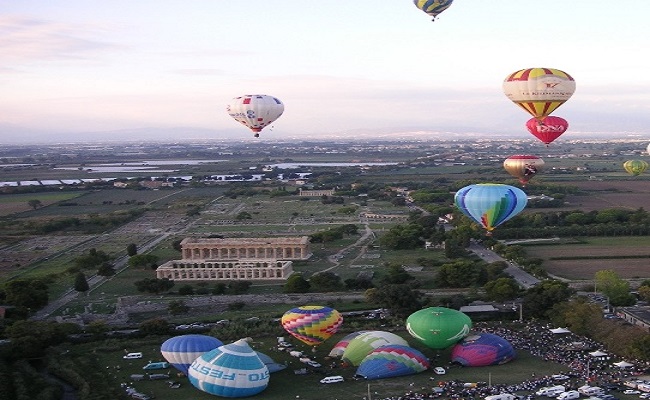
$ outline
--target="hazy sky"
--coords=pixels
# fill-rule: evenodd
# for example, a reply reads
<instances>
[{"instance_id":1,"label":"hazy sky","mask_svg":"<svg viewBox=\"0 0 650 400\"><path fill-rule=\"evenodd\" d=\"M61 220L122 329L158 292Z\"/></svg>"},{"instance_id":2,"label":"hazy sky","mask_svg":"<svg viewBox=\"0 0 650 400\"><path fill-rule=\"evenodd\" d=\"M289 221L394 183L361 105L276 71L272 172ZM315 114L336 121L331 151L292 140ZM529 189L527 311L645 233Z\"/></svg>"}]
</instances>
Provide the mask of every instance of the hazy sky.
<instances>
[{"instance_id":1,"label":"hazy sky","mask_svg":"<svg viewBox=\"0 0 650 400\"><path fill-rule=\"evenodd\" d=\"M563 138L591 133L634 133L650 138L650 57L647 50L650 43L650 0L456 0L434 23L409 0L59 0L0 0L0 142L96 140L161 136L182 132L185 137L219 137L233 135L252 140L252 134L228 116L224 106L235 96L258 93L276 96L285 103L285 112L271 130L262 131L262 138L304 137L308 139L361 135L367 133L433 132L501 134L508 133L524 138L530 136L523 125L530 117L504 96L500 85L507 74L523 68L546 67L562 69L576 78L577 90L573 97L553 114L569 120L570 128Z\"/></svg>"}]
</instances>

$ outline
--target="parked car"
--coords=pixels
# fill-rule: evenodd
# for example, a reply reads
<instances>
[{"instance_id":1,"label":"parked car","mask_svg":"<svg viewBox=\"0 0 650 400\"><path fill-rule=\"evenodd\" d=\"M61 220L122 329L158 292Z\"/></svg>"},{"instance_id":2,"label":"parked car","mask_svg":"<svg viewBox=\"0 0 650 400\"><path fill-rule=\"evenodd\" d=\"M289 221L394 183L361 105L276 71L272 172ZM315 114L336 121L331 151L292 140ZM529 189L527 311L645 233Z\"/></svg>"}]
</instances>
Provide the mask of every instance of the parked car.
<instances>
[{"instance_id":1,"label":"parked car","mask_svg":"<svg viewBox=\"0 0 650 400\"><path fill-rule=\"evenodd\" d=\"M143 356L144 355L140 352L132 352L134 353L129 353L124 356L123 355L123 359L141 359Z\"/></svg>"},{"instance_id":2,"label":"parked car","mask_svg":"<svg viewBox=\"0 0 650 400\"><path fill-rule=\"evenodd\" d=\"M446 370L442 367L435 367L434 369L434 373L439 374L437 375L442 375L446 374Z\"/></svg>"},{"instance_id":3,"label":"parked car","mask_svg":"<svg viewBox=\"0 0 650 400\"><path fill-rule=\"evenodd\" d=\"M642 393L638 390L628 389L623 391L623 394L629 395L633 395L640 394Z\"/></svg>"}]
</instances>

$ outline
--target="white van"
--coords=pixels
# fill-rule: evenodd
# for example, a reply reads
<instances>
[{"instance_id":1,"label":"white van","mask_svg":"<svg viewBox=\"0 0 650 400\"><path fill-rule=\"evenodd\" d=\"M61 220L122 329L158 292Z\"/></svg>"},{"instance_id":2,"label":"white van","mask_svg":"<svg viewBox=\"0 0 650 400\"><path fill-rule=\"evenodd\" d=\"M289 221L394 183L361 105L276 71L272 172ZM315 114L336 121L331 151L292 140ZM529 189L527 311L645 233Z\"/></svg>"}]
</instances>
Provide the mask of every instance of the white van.
<instances>
[{"instance_id":1,"label":"white van","mask_svg":"<svg viewBox=\"0 0 650 400\"><path fill-rule=\"evenodd\" d=\"M585 385L583 386L582 386L577 389L579 393L584 395L587 396L596 396L600 394L604 393L604 389L600 388L601 387Z\"/></svg>"},{"instance_id":2,"label":"white van","mask_svg":"<svg viewBox=\"0 0 650 400\"><path fill-rule=\"evenodd\" d=\"M559 394L560 395L555 398L558 400L574 400L579 398L580 397L580 393L578 391L574 390L569 390L571 391L566 391Z\"/></svg>"},{"instance_id":3,"label":"white van","mask_svg":"<svg viewBox=\"0 0 650 400\"><path fill-rule=\"evenodd\" d=\"M507 393L503 393L496 395L492 395L485 397L485 400L513 400L517 399L517 396Z\"/></svg>"},{"instance_id":4,"label":"white van","mask_svg":"<svg viewBox=\"0 0 650 400\"><path fill-rule=\"evenodd\" d=\"M137 352L133 353L129 353L124 356L123 355L123 359L141 359L143 356L141 352Z\"/></svg>"},{"instance_id":5,"label":"white van","mask_svg":"<svg viewBox=\"0 0 650 400\"><path fill-rule=\"evenodd\" d=\"M558 386L544 387L539 389L536 393L537 396L541 396L554 397L558 396L561 392L567 391L565 387L561 385L556 385Z\"/></svg>"},{"instance_id":6,"label":"white van","mask_svg":"<svg viewBox=\"0 0 650 400\"><path fill-rule=\"evenodd\" d=\"M337 383L345 381L343 380L345 379L341 376L328 376L330 377L326 377L320 380L320 383L328 384L333 383Z\"/></svg>"}]
</instances>

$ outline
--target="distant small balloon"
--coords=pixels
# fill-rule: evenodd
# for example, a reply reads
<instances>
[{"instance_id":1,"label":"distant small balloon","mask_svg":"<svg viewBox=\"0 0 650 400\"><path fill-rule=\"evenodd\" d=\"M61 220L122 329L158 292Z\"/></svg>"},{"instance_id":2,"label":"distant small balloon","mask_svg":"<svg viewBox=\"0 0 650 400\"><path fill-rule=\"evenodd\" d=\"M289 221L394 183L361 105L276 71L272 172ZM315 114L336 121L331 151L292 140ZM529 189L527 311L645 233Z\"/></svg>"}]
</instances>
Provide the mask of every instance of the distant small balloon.
<instances>
[{"instance_id":1,"label":"distant small balloon","mask_svg":"<svg viewBox=\"0 0 650 400\"><path fill-rule=\"evenodd\" d=\"M649 165L646 161L640 160L627 160L623 165L624 169L630 174L634 176L638 176L639 175L647 170Z\"/></svg>"}]
</instances>

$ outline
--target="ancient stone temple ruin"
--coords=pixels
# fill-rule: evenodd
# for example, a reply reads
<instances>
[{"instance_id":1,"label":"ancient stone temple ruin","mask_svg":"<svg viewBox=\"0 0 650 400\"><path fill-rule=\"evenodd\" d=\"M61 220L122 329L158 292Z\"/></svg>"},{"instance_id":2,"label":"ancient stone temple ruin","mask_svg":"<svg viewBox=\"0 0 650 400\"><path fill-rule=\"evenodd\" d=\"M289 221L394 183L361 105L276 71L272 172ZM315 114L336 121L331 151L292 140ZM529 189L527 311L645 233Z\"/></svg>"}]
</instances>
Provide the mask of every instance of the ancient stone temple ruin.
<instances>
[{"instance_id":1,"label":"ancient stone temple ruin","mask_svg":"<svg viewBox=\"0 0 650 400\"><path fill-rule=\"evenodd\" d=\"M186 238L181 242L182 254L182 259L169 261L157 268L156 273L158 279L166 278L177 281L234 280L285 280L293 273L292 260L305 260L311 256L308 237L252 238Z\"/></svg>"}]
</instances>

